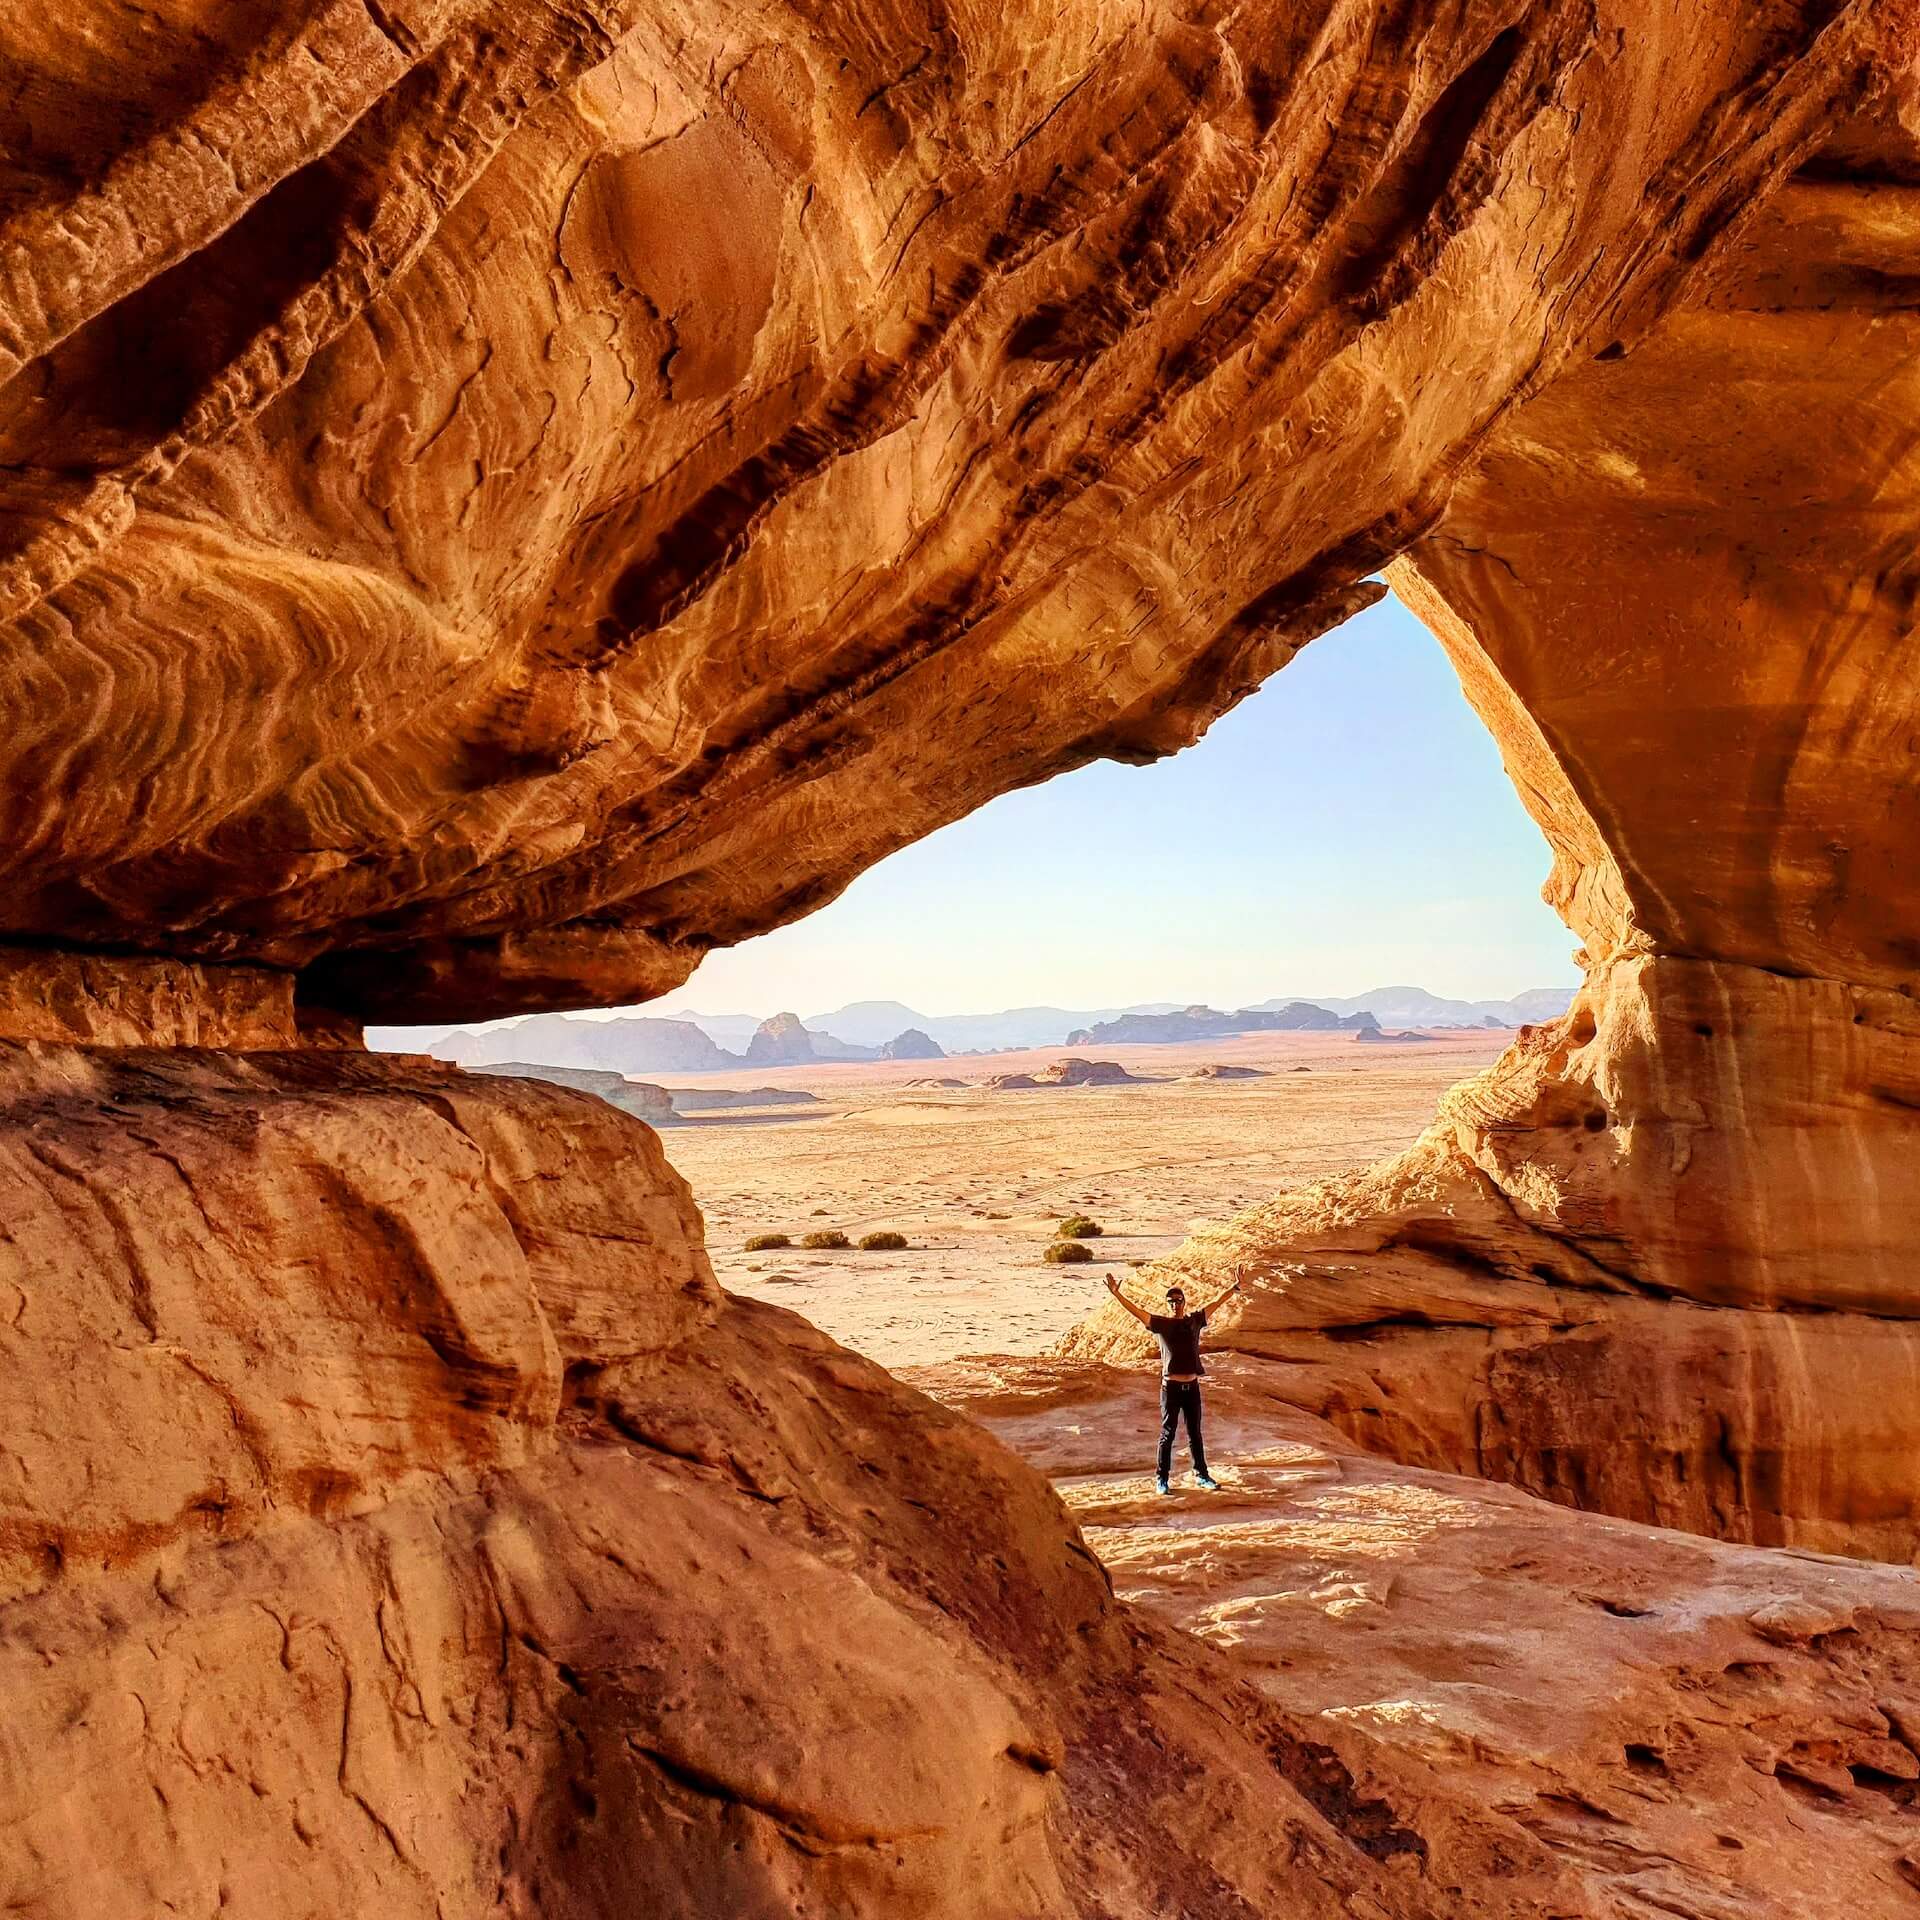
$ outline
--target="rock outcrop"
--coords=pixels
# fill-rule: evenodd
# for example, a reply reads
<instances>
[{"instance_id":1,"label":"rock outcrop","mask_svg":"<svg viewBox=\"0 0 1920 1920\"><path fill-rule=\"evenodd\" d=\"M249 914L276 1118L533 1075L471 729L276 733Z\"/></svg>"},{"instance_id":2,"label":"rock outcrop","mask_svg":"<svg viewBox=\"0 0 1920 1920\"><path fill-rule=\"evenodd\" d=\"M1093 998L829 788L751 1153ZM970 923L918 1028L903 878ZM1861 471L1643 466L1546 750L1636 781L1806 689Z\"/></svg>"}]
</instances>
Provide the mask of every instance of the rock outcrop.
<instances>
[{"instance_id":1,"label":"rock outcrop","mask_svg":"<svg viewBox=\"0 0 1920 1920\"><path fill-rule=\"evenodd\" d=\"M457 1032L433 1043L433 1055L469 1067L498 1066L525 1059L547 1066L626 1074L726 1071L743 1065L742 1058L721 1047L693 1022L642 1016L600 1020L570 1019L560 1015L542 1015L483 1032Z\"/></svg>"},{"instance_id":2,"label":"rock outcrop","mask_svg":"<svg viewBox=\"0 0 1920 1920\"><path fill-rule=\"evenodd\" d=\"M1440 1917L1617 1913L1548 1842L1414 1754L1331 1740L1204 1647L1124 1604L1035 1472L795 1321L716 1293L687 1195L634 1119L563 1088L357 1054L358 1019L459 1021L657 997L716 947L808 913L878 859L1000 793L1092 760L1164 757L1397 576L1441 632L1558 852L1556 896L1588 945L1582 1001L1466 1095L1405 1166L1235 1230L1268 1278L1241 1323L1381 1443L1726 1533L1902 1552L1912 1540L1913 920L1914 0L1381 0L1236 8L302 0L276 6L78 4L0 18L0 1113L0 1831L0 1908L40 1914L755 1915ZM1876 1652L1794 1772L1812 1792L1905 1767ZM1765 1618L1788 1638L1857 1630L1793 1603Z\"/></svg>"},{"instance_id":3,"label":"rock outcrop","mask_svg":"<svg viewBox=\"0 0 1920 1920\"><path fill-rule=\"evenodd\" d=\"M1525 1033L1499 1065L1449 1098L1432 1132L1400 1162L1262 1208L1181 1256L1186 1271L1235 1264L1262 1283L1230 1337L1299 1367L1303 1401L1414 1462L1499 1475L1576 1504L1735 1538L1908 1559L1920 1550L1920 1281L1920 1008L1920 899L1912 885L1920 663L1913 583L1920 575L1920 319L1902 293L1920 260L1920 112L1910 91L1900 113L1864 123L1754 215L1709 291L1639 339L1594 359L1505 422L1433 531L1393 575L1446 645L1556 856L1549 895L1582 939L1588 981L1566 1017ZM1107 1313L1083 1345L1098 1354L1127 1332ZM1833 447L1846 447L1852 479L1836 481Z\"/></svg>"},{"instance_id":4,"label":"rock outcrop","mask_svg":"<svg viewBox=\"0 0 1920 1920\"><path fill-rule=\"evenodd\" d=\"M1115 1061L1090 1060L1070 1055L1035 1071L1032 1077L1035 1086L1079 1087L1136 1084L1141 1079Z\"/></svg>"},{"instance_id":5,"label":"rock outcrop","mask_svg":"<svg viewBox=\"0 0 1920 1920\"><path fill-rule=\"evenodd\" d=\"M651 998L682 982L703 952L809 911L876 859L1006 790L1092 759L1161 757L1380 590L1368 577L1434 524L1456 483L1513 409L1598 353L1631 349L1690 287L1710 288L1724 236L1912 60L1913 0L1697 0L1682 19L1638 0L1349 7L1299 0L1225 16L1031 4L957 17L607 0L532 13L491 1L143 13L84 1L6 25L8 190L0 315L0 613L12 723L0 735L0 928L38 940L297 969L303 998L362 1018L443 1020Z\"/></svg>"},{"instance_id":6,"label":"rock outcrop","mask_svg":"<svg viewBox=\"0 0 1920 1920\"><path fill-rule=\"evenodd\" d=\"M918 1029L907 1029L881 1045L878 1050L878 1057L884 1059L925 1060L942 1059L946 1057L945 1050L926 1033Z\"/></svg>"},{"instance_id":7,"label":"rock outcrop","mask_svg":"<svg viewBox=\"0 0 1920 1920\"><path fill-rule=\"evenodd\" d=\"M666 1088L616 1073L574 1068L544 1066L523 1062L509 1062L478 1067L473 1071L505 1077L533 1078L591 1093L655 1127L673 1122L676 1101Z\"/></svg>"},{"instance_id":8,"label":"rock outcrop","mask_svg":"<svg viewBox=\"0 0 1920 1920\"><path fill-rule=\"evenodd\" d=\"M1069 1034L1069 1045L1164 1044L1188 1043L1246 1033L1277 1031L1367 1031L1377 1028L1377 1017L1365 1010L1344 1016L1311 1003L1292 1002L1276 1009L1246 1009L1227 1013L1200 1004L1166 1014L1127 1014Z\"/></svg>"},{"instance_id":9,"label":"rock outcrop","mask_svg":"<svg viewBox=\"0 0 1920 1920\"><path fill-rule=\"evenodd\" d=\"M795 1013L780 1013L762 1022L750 1041L744 1057L746 1063L752 1065L798 1065L812 1063L816 1057L813 1037Z\"/></svg>"}]
</instances>

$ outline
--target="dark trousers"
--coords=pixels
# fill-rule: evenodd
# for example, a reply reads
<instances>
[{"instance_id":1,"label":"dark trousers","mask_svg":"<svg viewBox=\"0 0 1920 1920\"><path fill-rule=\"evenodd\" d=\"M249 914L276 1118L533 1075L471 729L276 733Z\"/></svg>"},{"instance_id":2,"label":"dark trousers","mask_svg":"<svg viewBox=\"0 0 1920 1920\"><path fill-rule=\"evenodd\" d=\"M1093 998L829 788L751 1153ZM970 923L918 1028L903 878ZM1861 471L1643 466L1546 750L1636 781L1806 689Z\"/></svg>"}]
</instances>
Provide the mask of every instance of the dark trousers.
<instances>
[{"instance_id":1,"label":"dark trousers","mask_svg":"<svg viewBox=\"0 0 1920 1920\"><path fill-rule=\"evenodd\" d=\"M1178 1424L1184 1415L1194 1469L1197 1475L1205 1478L1207 1473L1202 1432L1202 1404L1200 1383L1163 1380L1161 1391L1161 1427L1157 1460L1157 1478L1163 1481L1169 1478Z\"/></svg>"}]
</instances>

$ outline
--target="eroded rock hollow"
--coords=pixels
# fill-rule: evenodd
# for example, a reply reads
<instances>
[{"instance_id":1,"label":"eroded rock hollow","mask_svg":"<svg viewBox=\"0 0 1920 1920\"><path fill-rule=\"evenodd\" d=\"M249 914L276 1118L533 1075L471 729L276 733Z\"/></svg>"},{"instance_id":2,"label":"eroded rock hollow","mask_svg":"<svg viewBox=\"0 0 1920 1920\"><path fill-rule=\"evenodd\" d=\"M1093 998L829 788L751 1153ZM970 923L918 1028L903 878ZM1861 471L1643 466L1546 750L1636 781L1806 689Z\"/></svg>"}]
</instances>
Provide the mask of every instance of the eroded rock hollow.
<instances>
[{"instance_id":1,"label":"eroded rock hollow","mask_svg":"<svg viewBox=\"0 0 1920 1920\"><path fill-rule=\"evenodd\" d=\"M1542 1843L1389 1742L1327 1745L1224 1658L1122 1603L1037 1471L794 1321L718 1294L690 1202L643 1125L577 1094L360 1055L355 1023L642 1000L680 983L704 951L811 910L874 860L999 792L1090 759L1167 754L1401 572L1454 655L1561 857L1559 894L1592 963L1576 1015L1526 1042L1400 1167L1235 1230L1268 1278L1236 1335L1251 1354L1304 1340L1329 1412L1389 1450L1712 1531L1906 1552L1912 1217L1911 585L1914 6L1907 0L1272 0L1260 7L312 0L276 6L87 1L0 16L0 1084L1 1905L28 1913L1496 1915L1614 1911ZM1573 1432L1605 1396L1615 1461Z\"/></svg>"}]
</instances>

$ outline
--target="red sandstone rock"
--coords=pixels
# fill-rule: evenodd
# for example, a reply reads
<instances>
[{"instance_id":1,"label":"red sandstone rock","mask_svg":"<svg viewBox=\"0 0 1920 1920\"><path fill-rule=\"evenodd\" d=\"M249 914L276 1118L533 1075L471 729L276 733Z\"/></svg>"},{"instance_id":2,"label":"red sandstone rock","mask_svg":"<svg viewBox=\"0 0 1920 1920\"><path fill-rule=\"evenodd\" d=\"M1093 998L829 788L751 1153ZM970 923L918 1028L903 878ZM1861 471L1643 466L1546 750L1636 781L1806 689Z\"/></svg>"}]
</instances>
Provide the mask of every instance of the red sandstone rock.
<instances>
[{"instance_id":1,"label":"red sandstone rock","mask_svg":"<svg viewBox=\"0 0 1920 1920\"><path fill-rule=\"evenodd\" d=\"M1003 790L1093 758L1165 755L1378 590L1367 577L1429 527L1515 407L1724 281L1728 231L1912 60L1913 0L1698 0L1681 15L1633 0L1137 12L1092 4L950 12L589 0L558 10L487 0L124 11L86 0L75 11L16 9L6 24L0 263L0 688L0 932L303 970L303 997L356 1013L422 1019L645 998L671 989L704 951L810 910L877 858ZM1901 217L1864 232L1850 183L1822 189L1842 210L1803 297L1898 283ZM1807 345L1826 364L1849 335L1835 317ZM1856 175L1888 141L1852 131Z\"/></svg>"},{"instance_id":2,"label":"red sandstone rock","mask_svg":"<svg viewBox=\"0 0 1920 1920\"><path fill-rule=\"evenodd\" d=\"M1572 371L1498 429L1435 531L1412 548L1394 576L1446 645L1556 854L1549 896L1582 938L1589 977L1570 1014L1526 1033L1499 1066L1451 1095L1427 1138L1397 1162L1260 1208L1180 1256L1185 1272L1237 1265L1259 1284L1226 1337L1281 1361L1302 1403L1412 1463L1494 1474L1573 1503L1722 1536L1908 1559L1920 1550L1920 1290L1920 1070L1912 761L1920 655L1913 619L1913 529L1920 511L1920 320L1900 293L1920 255L1920 122L1908 91L1905 117L1867 122L1757 214L1722 258L1714 286L1625 349ZM1132 1350L1139 1337L1109 1309L1081 1350Z\"/></svg>"},{"instance_id":3,"label":"red sandstone rock","mask_svg":"<svg viewBox=\"0 0 1920 1920\"><path fill-rule=\"evenodd\" d=\"M1254 1257L1267 1281L1224 1327L1261 1374L1396 1450L1727 1533L1903 1552L1911 1545L1912 639L1912 0L1139 9L306 0L276 7L80 5L1 19L0 932L43 956L0 965L0 1367L0 1906L49 1914L368 1913L1486 1916L1728 1910L1791 1885L1906 1899L1875 1794L1914 1750L1891 1574L1834 1573L1840 1599L1713 1548L1619 1534L1667 1580L1752 1601L1651 1647L1689 1673L1562 1731L1575 1760L1537 1764L1512 1705L1476 1698L1426 1737L1326 1731L1332 1695L1263 1701L1229 1662L1124 1606L1035 1474L800 1325L715 1295L686 1197L639 1126L568 1092L354 1057L349 1016L444 1017L649 997L678 985L702 952L811 910L874 860L999 792L1093 758L1167 754L1359 604L1396 554L1558 849L1556 892L1593 963L1583 1003L1456 1103L1406 1163L1286 1206L1186 1255ZM1672 1782L1808 1797L1807 1829L1720 1882ZM1688 1687L1685 1739L1588 1751ZM1514 1816L1515 1776L1569 1782L1569 1804Z\"/></svg>"}]
</instances>

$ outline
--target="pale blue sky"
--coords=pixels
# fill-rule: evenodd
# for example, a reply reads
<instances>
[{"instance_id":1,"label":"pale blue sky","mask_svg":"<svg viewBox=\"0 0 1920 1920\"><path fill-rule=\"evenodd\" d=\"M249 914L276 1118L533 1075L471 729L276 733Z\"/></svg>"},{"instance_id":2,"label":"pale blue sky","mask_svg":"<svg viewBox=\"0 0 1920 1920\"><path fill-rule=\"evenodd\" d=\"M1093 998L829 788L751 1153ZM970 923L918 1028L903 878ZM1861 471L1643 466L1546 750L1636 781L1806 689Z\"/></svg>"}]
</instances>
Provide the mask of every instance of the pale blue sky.
<instances>
[{"instance_id":1,"label":"pale blue sky","mask_svg":"<svg viewBox=\"0 0 1920 1920\"><path fill-rule=\"evenodd\" d=\"M1411 984L1469 999L1575 982L1572 935L1538 897L1551 860L1436 641L1392 598L1316 642L1191 749L1146 769L1102 763L1004 797L878 865L813 917L709 957L686 987L648 1012L822 1012L859 998L892 998L932 1015L1038 1004L1084 1007L1166 999L1234 1007L1282 993L1354 994L1385 984Z\"/></svg>"}]
</instances>

